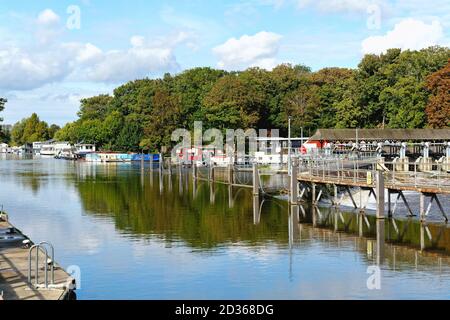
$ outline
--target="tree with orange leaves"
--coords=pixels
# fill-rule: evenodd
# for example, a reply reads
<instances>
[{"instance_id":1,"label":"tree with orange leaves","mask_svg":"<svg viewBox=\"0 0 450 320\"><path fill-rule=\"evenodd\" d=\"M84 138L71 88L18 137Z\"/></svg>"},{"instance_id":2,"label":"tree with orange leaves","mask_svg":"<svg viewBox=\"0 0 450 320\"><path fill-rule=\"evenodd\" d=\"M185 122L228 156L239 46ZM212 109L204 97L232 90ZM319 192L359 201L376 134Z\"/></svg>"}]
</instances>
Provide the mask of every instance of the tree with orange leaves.
<instances>
[{"instance_id":1,"label":"tree with orange leaves","mask_svg":"<svg viewBox=\"0 0 450 320\"><path fill-rule=\"evenodd\" d=\"M425 111L428 119L428 126L434 128L439 128L450 127L450 58L446 66L440 70L427 77L426 85L431 94Z\"/></svg>"}]
</instances>

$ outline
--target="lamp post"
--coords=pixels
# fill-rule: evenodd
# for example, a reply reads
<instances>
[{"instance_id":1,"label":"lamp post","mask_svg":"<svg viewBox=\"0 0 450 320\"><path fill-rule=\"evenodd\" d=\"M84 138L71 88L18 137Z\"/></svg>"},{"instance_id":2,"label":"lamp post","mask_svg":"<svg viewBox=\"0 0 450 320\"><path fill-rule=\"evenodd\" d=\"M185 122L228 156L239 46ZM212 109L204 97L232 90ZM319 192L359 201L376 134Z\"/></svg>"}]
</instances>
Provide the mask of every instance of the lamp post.
<instances>
[{"instance_id":1,"label":"lamp post","mask_svg":"<svg viewBox=\"0 0 450 320\"><path fill-rule=\"evenodd\" d=\"M288 174L290 177L291 173L291 121L292 117L290 116L289 115L288 122Z\"/></svg>"}]
</instances>

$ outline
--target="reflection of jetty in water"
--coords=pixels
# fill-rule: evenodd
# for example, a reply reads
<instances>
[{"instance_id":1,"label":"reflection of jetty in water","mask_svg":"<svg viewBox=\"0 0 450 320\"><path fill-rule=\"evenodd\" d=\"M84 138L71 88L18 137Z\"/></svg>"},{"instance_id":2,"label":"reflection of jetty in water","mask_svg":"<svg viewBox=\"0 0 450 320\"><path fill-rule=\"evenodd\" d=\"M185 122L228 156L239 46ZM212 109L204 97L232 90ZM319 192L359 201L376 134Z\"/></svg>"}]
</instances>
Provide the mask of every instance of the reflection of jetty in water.
<instances>
[{"instance_id":1,"label":"reflection of jetty in water","mask_svg":"<svg viewBox=\"0 0 450 320\"><path fill-rule=\"evenodd\" d=\"M195 248L219 248L227 243L237 242L259 247L271 243L283 248L295 247L308 244L311 239L327 242L331 246L352 248L356 251L364 253L364 258L371 262L381 264L397 270L403 266L450 264L450 228L443 224L425 224L413 219L398 220L394 219L377 220L374 216L341 211L331 208L291 206L285 201L262 197L253 197L251 189L235 187L230 185L210 183L192 178L189 171L175 169L170 175L155 168L134 166L126 170L118 170L114 168L92 172L79 172L77 185L86 211L96 216L104 216L113 217L119 230L146 238L155 236L164 238L167 243L182 241Z\"/></svg>"},{"instance_id":2,"label":"reflection of jetty in water","mask_svg":"<svg viewBox=\"0 0 450 320\"><path fill-rule=\"evenodd\" d=\"M378 219L376 217L359 214L343 212L334 208L325 208L311 207L308 211L302 206L291 206L289 214L289 235L290 245L293 246L306 240L321 239L333 245L342 246L352 246L358 251L364 252L367 260L378 265L385 265L394 270L399 269L403 265L414 265L417 269L418 265L431 265L441 267L443 263L450 266L450 228L445 224L427 224L412 220Z\"/></svg>"}]
</instances>

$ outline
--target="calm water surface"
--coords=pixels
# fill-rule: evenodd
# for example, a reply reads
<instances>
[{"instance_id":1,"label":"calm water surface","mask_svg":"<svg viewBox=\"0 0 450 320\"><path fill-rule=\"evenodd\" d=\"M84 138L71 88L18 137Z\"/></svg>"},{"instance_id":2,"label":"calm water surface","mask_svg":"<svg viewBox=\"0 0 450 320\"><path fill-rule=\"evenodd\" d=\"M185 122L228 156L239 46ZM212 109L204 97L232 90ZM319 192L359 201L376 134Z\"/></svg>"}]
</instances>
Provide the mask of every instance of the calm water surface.
<instances>
[{"instance_id":1,"label":"calm water surface","mask_svg":"<svg viewBox=\"0 0 450 320\"><path fill-rule=\"evenodd\" d=\"M291 208L282 200L254 199L250 190L234 188L219 184L212 186L205 182L194 184L188 173L159 176L158 172L151 173L149 167L141 169L139 165L95 165L46 159L26 160L4 160L0 161L0 203L10 215L13 223L36 242L47 240L55 245L57 261L64 267L75 265L80 266L82 274L81 289L77 290L78 299L373 299L377 298L418 299L450 299L450 229L444 224L421 225L415 220L376 222L370 215L367 219L354 213L339 212L325 208L318 210L295 207ZM379 264L381 268L381 290L367 290L368 267ZM449 207L448 198L444 198L445 206Z\"/></svg>"}]
</instances>

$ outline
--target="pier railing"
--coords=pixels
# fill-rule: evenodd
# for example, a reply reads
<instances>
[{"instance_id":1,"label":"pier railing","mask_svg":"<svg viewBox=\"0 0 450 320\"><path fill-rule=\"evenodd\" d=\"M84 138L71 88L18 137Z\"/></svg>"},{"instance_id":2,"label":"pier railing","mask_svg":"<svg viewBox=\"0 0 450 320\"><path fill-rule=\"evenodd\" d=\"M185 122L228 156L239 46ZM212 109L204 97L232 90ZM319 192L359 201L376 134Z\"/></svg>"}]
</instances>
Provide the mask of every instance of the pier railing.
<instances>
[{"instance_id":1,"label":"pier railing","mask_svg":"<svg viewBox=\"0 0 450 320\"><path fill-rule=\"evenodd\" d=\"M386 186L393 189L398 189L424 191L428 189L432 192L450 193L450 174L442 169L442 165L436 162L427 164L417 162L411 163L385 162L381 159L348 160L337 157L329 159L299 158L299 179L305 181L310 181L368 187L375 187L375 181L374 180L376 172L380 170L384 172L385 182Z\"/></svg>"}]
</instances>

